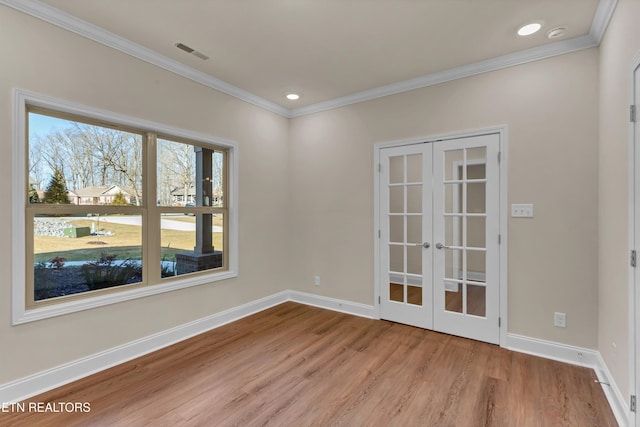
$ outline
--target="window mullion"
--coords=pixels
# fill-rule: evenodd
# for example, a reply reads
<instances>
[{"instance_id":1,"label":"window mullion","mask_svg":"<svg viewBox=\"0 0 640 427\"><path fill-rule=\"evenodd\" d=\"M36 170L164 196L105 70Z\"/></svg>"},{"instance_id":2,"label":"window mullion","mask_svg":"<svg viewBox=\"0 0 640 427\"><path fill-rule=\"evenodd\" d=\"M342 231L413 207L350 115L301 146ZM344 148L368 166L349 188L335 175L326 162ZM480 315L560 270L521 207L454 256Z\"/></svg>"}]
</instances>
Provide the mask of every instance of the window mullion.
<instances>
[{"instance_id":1,"label":"window mullion","mask_svg":"<svg viewBox=\"0 0 640 427\"><path fill-rule=\"evenodd\" d=\"M157 135L153 133L148 133L145 135L144 148L144 158L143 189L144 201L147 211L143 218L143 240L145 243L143 246L143 267L144 283L151 284L159 283L161 279L161 216L157 204Z\"/></svg>"}]
</instances>

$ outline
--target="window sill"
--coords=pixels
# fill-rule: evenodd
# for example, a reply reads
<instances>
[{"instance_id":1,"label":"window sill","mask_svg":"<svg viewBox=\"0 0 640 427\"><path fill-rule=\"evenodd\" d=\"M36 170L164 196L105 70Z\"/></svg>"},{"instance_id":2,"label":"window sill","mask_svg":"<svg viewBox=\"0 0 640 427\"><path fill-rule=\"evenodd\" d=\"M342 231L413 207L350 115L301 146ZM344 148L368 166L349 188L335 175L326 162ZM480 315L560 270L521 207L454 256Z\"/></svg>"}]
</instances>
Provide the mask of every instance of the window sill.
<instances>
[{"instance_id":1,"label":"window sill","mask_svg":"<svg viewBox=\"0 0 640 427\"><path fill-rule=\"evenodd\" d=\"M117 303L136 299L172 291L219 281L228 279L239 276L237 271L224 271L222 272L185 278L162 283L119 292L116 292L80 299L28 309L24 309L19 312L14 312L12 324L17 325L39 320Z\"/></svg>"}]
</instances>

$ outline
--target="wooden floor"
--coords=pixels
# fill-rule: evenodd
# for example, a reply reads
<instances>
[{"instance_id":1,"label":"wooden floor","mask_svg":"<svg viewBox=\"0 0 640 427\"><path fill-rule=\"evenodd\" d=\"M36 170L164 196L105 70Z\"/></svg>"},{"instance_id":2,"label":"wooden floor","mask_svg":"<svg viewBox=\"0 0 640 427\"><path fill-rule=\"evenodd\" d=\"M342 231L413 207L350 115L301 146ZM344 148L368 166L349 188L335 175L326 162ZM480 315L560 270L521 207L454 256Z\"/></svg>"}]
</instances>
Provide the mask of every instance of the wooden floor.
<instances>
[{"instance_id":1,"label":"wooden floor","mask_svg":"<svg viewBox=\"0 0 640 427\"><path fill-rule=\"evenodd\" d=\"M366 319L293 303L286 303L31 399L35 402L90 402L90 413L0 413L0 426L280 426L519 426L616 426L616 422L592 370L509 351L496 346L385 321Z\"/></svg>"}]
</instances>

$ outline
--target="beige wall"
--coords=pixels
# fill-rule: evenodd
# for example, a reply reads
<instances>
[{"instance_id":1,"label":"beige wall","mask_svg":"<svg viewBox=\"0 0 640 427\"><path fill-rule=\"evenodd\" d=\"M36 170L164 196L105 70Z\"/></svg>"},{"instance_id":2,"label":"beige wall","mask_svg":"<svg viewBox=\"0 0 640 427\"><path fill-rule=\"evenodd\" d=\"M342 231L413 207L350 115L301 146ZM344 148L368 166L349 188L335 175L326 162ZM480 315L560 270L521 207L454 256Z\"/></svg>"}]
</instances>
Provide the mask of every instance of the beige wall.
<instances>
[{"instance_id":1,"label":"beige wall","mask_svg":"<svg viewBox=\"0 0 640 427\"><path fill-rule=\"evenodd\" d=\"M286 278L288 216L288 192L283 190L288 184L287 155L288 121L283 118L33 18L0 5L1 62L0 71L0 180L7 190L11 182L12 88L18 88L61 99L236 141L239 145L240 164L239 239L240 274L238 278L17 326L10 326L11 242L11 206L6 201L0 204L0 373L0 384L150 335L289 288Z\"/></svg>"},{"instance_id":2,"label":"beige wall","mask_svg":"<svg viewBox=\"0 0 640 427\"><path fill-rule=\"evenodd\" d=\"M367 304L373 304L373 145L377 143L507 124L509 131L508 203L535 203L534 219L509 219L509 332L600 350L622 389L625 385L627 356L626 327L626 123L618 115L626 116L626 93L619 81L627 82L629 65L640 39L628 16L638 16L640 2L621 0L599 55L596 48L299 118L287 120L0 5L0 36L3 40L0 73L0 179L11 183L11 88L20 88L41 94L237 141L240 149L240 277L234 279L17 326L10 326L11 240L11 208L7 203L0 205L0 315L1 319L0 384L230 308L285 289L294 289ZM553 327L553 311L567 312L567 329ZM321 276L321 287L312 286L315 275ZM617 353L609 351L611 342L617 342ZM602 102L598 121L598 96Z\"/></svg>"},{"instance_id":3,"label":"beige wall","mask_svg":"<svg viewBox=\"0 0 640 427\"><path fill-rule=\"evenodd\" d=\"M628 173L628 140L629 130L628 117L631 67L634 59L640 52L640 27L637 22L640 15L640 2L633 0L619 0L612 19L600 47L600 113L599 151L600 165L599 192L599 215L600 219L599 242L599 350L624 396L628 395L631 390L629 382L629 366L628 255L629 242L628 235Z\"/></svg>"},{"instance_id":4,"label":"beige wall","mask_svg":"<svg viewBox=\"0 0 640 427\"><path fill-rule=\"evenodd\" d=\"M291 272L295 289L368 304L373 304L374 291L373 214L374 144L379 143L506 124L509 130L508 203L535 203L535 219L508 219L508 254L509 332L590 348L597 347L597 287L598 89L598 49L591 49L575 53L294 119L291 123L290 137L293 241ZM567 312L567 329L553 327L553 311ZM321 287L313 287L314 275L321 276Z\"/></svg>"}]
</instances>

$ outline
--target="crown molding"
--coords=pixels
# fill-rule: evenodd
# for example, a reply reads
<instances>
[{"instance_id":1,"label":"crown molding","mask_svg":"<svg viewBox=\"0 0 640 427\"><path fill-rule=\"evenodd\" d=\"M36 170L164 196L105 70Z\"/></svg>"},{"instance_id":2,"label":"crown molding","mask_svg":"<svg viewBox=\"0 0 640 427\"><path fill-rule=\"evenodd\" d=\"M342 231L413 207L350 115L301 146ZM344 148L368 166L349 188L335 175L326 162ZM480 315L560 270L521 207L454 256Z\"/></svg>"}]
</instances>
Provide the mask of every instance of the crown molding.
<instances>
[{"instance_id":1,"label":"crown molding","mask_svg":"<svg viewBox=\"0 0 640 427\"><path fill-rule=\"evenodd\" d=\"M600 0L597 7L590 29L589 34L596 42L599 45L604 35L614 11L617 4L618 0Z\"/></svg>"},{"instance_id":2,"label":"crown molding","mask_svg":"<svg viewBox=\"0 0 640 427\"><path fill-rule=\"evenodd\" d=\"M599 0L597 8L588 35L560 41L502 56L466 65L420 77L355 93L350 95L294 109L288 109L174 60L60 10L37 0L0 0L0 3L107 46L216 90L287 118L292 118L328 110L430 86L450 81L519 65L598 46L604 35L618 0Z\"/></svg>"},{"instance_id":3,"label":"crown molding","mask_svg":"<svg viewBox=\"0 0 640 427\"><path fill-rule=\"evenodd\" d=\"M72 15L37 0L0 0L0 3L17 10L99 43L117 50L141 60L159 67L256 106L286 117L290 114L288 109L214 77L162 55L154 51L78 18Z\"/></svg>"},{"instance_id":4,"label":"crown molding","mask_svg":"<svg viewBox=\"0 0 640 427\"><path fill-rule=\"evenodd\" d=\"M565 40L474 63L439 72L409 80L367 90L346 96L291 110L290 117L296 117L311 114L352 104L371 100L446 82L523 64L598 46L596 42L588 35L579 37Z\"/></svg>"}]
</instances>

